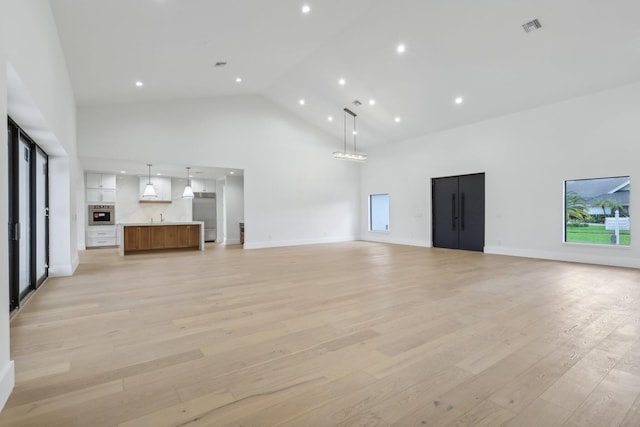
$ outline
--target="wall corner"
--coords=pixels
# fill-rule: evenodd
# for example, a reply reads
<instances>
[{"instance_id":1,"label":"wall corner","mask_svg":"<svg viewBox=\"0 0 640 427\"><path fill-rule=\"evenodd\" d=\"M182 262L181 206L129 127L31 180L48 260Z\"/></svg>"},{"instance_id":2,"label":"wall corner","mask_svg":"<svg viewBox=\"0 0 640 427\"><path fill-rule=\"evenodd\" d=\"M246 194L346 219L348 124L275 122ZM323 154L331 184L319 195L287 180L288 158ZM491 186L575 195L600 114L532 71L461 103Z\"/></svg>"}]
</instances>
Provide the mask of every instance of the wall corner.
<instances>
[{"instance_id":1,"label":"wall corner","mask_svg":"<svg viewBox=\"0 0 640 427\"><path fill-rule=\"evenodd\" d=\"M0 412L3 409L14 387L15 383L15 373L14 362L10 359L0 371Z\"/></svg>"}]
</instances>

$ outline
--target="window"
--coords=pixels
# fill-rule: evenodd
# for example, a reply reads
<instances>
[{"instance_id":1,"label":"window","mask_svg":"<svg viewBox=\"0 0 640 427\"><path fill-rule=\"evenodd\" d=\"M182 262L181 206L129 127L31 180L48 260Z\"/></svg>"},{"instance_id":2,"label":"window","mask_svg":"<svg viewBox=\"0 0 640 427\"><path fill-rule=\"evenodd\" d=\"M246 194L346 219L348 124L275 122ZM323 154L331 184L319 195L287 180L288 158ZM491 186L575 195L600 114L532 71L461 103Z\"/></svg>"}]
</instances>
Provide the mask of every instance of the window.
<instances>
[{"instance_id":1,"label":"window","mask_svg":"<svg viewBox=\"0 0 640 427\"><path fill-rule=\"evenodd\" d=\"M630 246L630 176L600 178L565 181L565 242L616 245Z\"/></svg>"},{"instance_id":2,"label":"window","mask_svg":"<svg viewBox=\"0 0 640 427\"><path fill-rule=\"evenodd\" d=\"M389 194L375 194L370 196L369 204L370 208L369 227L370 231L389 231Z\"/></svg>"}]
</instances>

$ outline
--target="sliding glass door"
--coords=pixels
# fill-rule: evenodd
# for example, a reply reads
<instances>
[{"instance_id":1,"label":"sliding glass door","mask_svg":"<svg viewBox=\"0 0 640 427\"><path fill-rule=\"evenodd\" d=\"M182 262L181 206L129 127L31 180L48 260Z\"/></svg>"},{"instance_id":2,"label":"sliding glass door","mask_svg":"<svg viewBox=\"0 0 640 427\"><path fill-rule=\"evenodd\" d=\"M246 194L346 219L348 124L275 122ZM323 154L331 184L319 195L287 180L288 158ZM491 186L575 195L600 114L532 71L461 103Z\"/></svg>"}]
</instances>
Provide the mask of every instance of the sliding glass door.
<instances>
[{"instance_id":1,"label":"sliding glass door","mask_svg":"<svg viewBox=\"0 0 640 427\"><path fill-rule=\"evenodd\" d=\"M36 146L35 155L35 180L33 196L35 199L35 205L33 222L35 226L35 244L33 257L35 261L35 286L39 286L46 278L48 274L48 178L48 158L45 152Z\"/></svg>"},{"instance_id":2,"label":"sliding glass door","mask_svg":"<svg viewBox=\"0 0 640 427\"><path fill-rule=\"evenodd\" d=\"M10 311L18 308L25 297L45 280L48 274L48 184L47 155L13 121L9 120L8 133L9 155L9 262Z\"/></svg>"},{"instance_id":3,"label":"sliding glass door","mask_svg":"<svg viewBox=\"0 0 640 427\"><path fill-rule=\"evenodd\" d=\"M31 194L30 189L31 183L30 174L30 157L31 151L29 145L20 134L19 137L19 145L17 153L18 159L18 236L16 236L18 240L19 250L18 256L19 262L19 295L21 300L29 291L31 280L30 274L31 266L30 246L31 220L31 213L30 204Z\"/></svg>"}]
</instances>

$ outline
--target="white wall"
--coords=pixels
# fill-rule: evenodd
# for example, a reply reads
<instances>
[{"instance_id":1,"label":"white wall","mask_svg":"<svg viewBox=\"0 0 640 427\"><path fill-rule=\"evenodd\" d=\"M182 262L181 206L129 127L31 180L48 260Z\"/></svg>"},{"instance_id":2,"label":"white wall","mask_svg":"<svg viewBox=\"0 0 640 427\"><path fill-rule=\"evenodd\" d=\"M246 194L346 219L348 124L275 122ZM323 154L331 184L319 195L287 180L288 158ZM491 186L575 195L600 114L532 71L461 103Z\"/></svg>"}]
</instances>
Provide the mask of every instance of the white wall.
<instances>
[{"instance_id":1,"label":"white wall","mask_svg":"<svg viewBox=\"0 0 640 427\"><path fill-rule=\"evenodd\" d=\"M75 176L77 181L76 196L76 243L78 251L86 249L85 238L85 231L88 220L88 215L86 199L85 174L79 162L78 162Z\"/></svg>"},{"instance_id":2,"label":"white wall","mask_svg":"<svg viewBox=\"0 0 640 427\"><path fill-rule=\"evenodd\" d=\"M10 358L10 337L9 314L9 302L8 248L6 243L8 239L8 228L0 225L0 275L0 411L4 405L14 385L14 365ZM8 209L7 205L8 195L8 174L5 166L8 162L7 122L3 118L0 122L0 165L3 165L0 175L0 217L0 224L8 224ZM7 91L6 64L7 59L6 46L8 38L5 25L8 9L5 2L0 2L0 119L7 116Z\"/></svg>"},{"instance_id":3,"label":"white wall","mask_svg":"<svg viewBox=\"0 0 640 427\"><path fill-rule=\"evenodd\" d=\"M82 187L82 177L78 175L76 141L75 102L63 54L49 2L45 0L28 1L10 0L5 2L7 8L3 28L11 37L2 39L6 42L6 66L8 70L8 113L49 155L50 224L50 230L61 230L54 236L50 236L50 276L70 275L78 264L77 249L77 221L76 198L78 192Z\"/></svg>"},{"instance_id":4,"label":"white wall","mask_svg":"<svg viewBox=\"0 0 640 427\"><path fill-rule=\"evenodd\" d=\"M640 245L636 243L640 238L640 228L635 233L632 225L632 247L616 247L563 243L563 180L629 175L631 179L631 223L640 223L640 83L624 87L417 138L370 151L369 160L362 169L361 184L361 235L362 239L431 246L431 228L430 179L436 177L482 172L486 172L486 225L485 252L490 253L634 267L640 267ZM390 232L386 234L367 232L367 194L390 192Z\"/></svg>"},{"instance_id":5,"label":"white wall","mask_svg":"<svg viewBox=\"0 0 640 427\"><path fill-rule=\"evenodd\" d=\"M217 220L216 229L216 241L222 243L226 242L226 236L227 230L226 223L226 214L224 209L226 196L226 177L221 177L216 180L216 210Z\"/></svg>"},{"instance_id":6,"label":"white wall","mask_svg":"<svg viewBox=\"0 0 640 427\"><path fill-rule=\"evenodd\" d=\"M77 262L76 193L83 180L77 176L75 125L75 103L55 24L48 0L5 0L0 2L0 103L0 116L5 118L8 112L50 155L50 166L55 170L50 175L50 222L52 230L67 230L50 237L51 272L61 274L71 274ZM13 386L13 366L9 356L8 281L8 252L6 244L0 244L0 344L0 408L4 403ZM7 224L7 214L8 186L6 173L0 175L0 199L4 208L0 210L0 223ZM0 121L0 164L7 165L6 119ZM7 226L0 228L0 241L7 242Z\"/></svg>"},{"instance_id":7,"label":"white wall","mask_svg":"<svg viewBox=\"0 0 640 427\"><path fill-rule=\"evenodd\" d=\"M227 229L225 234L226 238L225 243L230 244L240 244L240 236L239 223L244 221L244 195L243 176L228 176L226 179L226 191L225 202L222 204L225 211Z\"/></svg>"},{"instance_id":8,"label":"white wall","mask_svg":"<svg viewBox=\"0 0 640 427\"><path fill-rule=\"evenodd\" d=\"M340 143L336 139L298 119L258 95L138 104L129 104L80 108L78 114L78 138L81 157L113 158L116 152L124 157L144 163L193 164L244 169L244 218L247 225L245 248L351 240L357 236L358 217L357 187L359 170L356 164L337 161L330 155Z\"/></svg>"}]
</instances>

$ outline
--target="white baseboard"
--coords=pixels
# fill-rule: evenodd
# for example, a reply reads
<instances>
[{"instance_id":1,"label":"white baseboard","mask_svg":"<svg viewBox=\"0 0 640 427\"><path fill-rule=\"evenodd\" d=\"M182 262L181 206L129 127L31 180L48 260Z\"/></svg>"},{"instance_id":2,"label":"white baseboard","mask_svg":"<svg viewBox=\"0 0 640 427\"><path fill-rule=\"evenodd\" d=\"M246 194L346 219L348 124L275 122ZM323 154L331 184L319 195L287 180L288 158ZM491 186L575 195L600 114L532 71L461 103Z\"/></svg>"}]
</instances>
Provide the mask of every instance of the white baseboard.
<instances>
[{"instance_id":1,"label":"white baseboard","mask_svg":"<svg viewBox=\"0 0 640 427\"><path fill-rule=\"evenodd\" d=\"M367 235L359 240L365 241L382 243L386 243L411 246L424 247L432 247L432 242L430 241L414 239L394 238L388 236L383 234L378 235Z\"/></svg>"},{"instance_id":2,"label":"white baseboard","mask_svg":"<svg viewBox=\"0 0 640 427\"><path fill-rule=\"evenodd\" d=\"M71 274L73 275L74 274L76 270L79 265L79 257L77 253L72 262L72 270Z\"/></svg>"},{"instance_id":3,"label":"white baseboard","mask_svg":"<svg viewBox=\"0 0 640 427\"><path fill-rule=\"evenodd\" d=\"M79 257L77 251L70 264L50 265L48 272L50 277L63 277L72 276L79 265Z\"/></svg>"},{"instance_id":4,"label":"white baseboard","mask_svg":"<svg viewBox=\"0 0 640 427\"><path fill-rule=\"evenodd\" d=\"M240 244L240 239L226 239L224 243L228 245L237 244L235 245Z\"/></svg>"},{"instance_id":5,"label":"white baseboard","mask_svg":"<svg viewBox=\"0 0 640 427\"><path fill-rule=\"evenodd\" d=\"M61 277L72 276L75 269L73 265L69 264L70 265L50 265L48 272L50 277Z\"/></svg>"},{"instance_id":6,"label":"white baseboard","mask_svg":"<svg viewBox=\"0 0 640 427\"><path fill-rule=\"evenodd\" d=\"M10 360L4 365L0 371L0 412L6 403L14 387L15 383L15 373L14 362Z\"/></svg>"},{"instance_id":7,"label":"white baseboard","mask_svg":"<svg viewBox=\"0 0 640 427\"><path fill-rule=\"evenodd\" d=\"M283 241L273 241L251 242L245 242L244 249L257 249L281 247L308 245L316 244L339 243L358 240L356 238L351 236L351 237L336 237L317 239L306 239Z\"/></svg>"},{"instance_id":8,"label":"white baseboard","mask_svg":"<svg viewBox=\"0 0 640 427\"><path fill-rule=\"evenodd\" d=\"M640 268L640 260L627 256L622 252L616 255L608 254L596 254L566 253L551 251L547 251L489 246L485 246L484 253L491 254L531 258L580 263L615 266L617 267ZM620 250L618 247L612 250ZM622 248L623 251L627 248Z\"/></svg>"}]
</instances>

